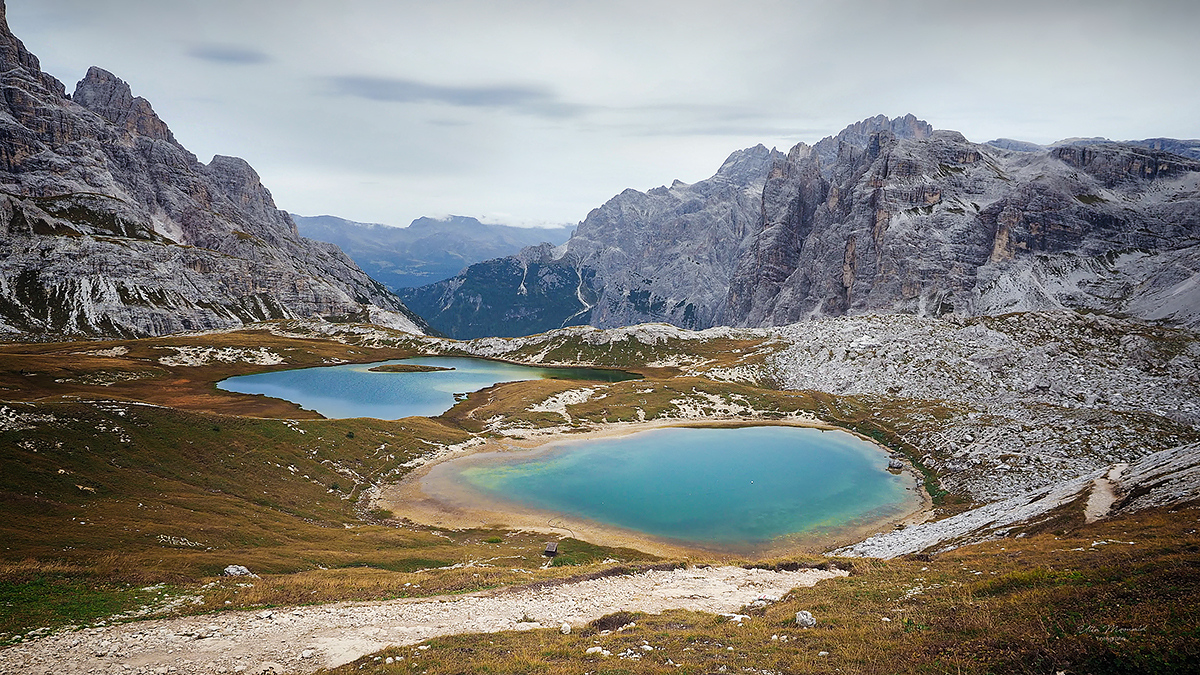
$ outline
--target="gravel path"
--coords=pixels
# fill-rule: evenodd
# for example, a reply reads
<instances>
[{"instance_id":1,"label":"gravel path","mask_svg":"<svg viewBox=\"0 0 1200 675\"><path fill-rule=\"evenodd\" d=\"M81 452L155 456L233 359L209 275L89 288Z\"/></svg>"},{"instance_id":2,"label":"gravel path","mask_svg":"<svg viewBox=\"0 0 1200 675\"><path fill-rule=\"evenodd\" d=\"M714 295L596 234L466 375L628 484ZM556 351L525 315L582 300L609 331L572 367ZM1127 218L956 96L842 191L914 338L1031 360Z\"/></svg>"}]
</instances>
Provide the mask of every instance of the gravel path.
<instances>
[{"instance_id":1,"label":"gravel path","mask_svg":"<svg viewBox=\"0 0 1200 675\"><path fill-rule=\"evenodd\" d=\"M576 628L600 616L620 610L656 613L669 609L688 609L718 613L732 612L758 600L776 601L790 590L846 573L815 570L777 572L729 567L709 567L616 576L546 587L416 600L339 604L147 621L54 634L0 650L0 674L230 673L303 673L344 664L390 645L406 645L447 634L559 627L565 622Z\"/></svg>"}]
</instances>

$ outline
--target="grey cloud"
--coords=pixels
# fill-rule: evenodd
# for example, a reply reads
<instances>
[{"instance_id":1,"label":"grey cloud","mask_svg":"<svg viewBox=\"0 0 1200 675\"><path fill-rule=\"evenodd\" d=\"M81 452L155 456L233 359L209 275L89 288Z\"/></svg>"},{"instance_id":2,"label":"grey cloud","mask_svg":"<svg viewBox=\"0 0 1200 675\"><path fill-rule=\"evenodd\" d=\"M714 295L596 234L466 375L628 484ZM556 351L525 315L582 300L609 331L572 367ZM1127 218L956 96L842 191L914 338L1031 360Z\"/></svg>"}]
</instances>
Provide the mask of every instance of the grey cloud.
<instances>
[{"instance_id":1,"label":"grey cloud","mask_svg":"<svg viewBox=\"0 0 1200 675\"><path fill-rule=\"evenodd\" d=\"M673 127L668 125L656 126L642 130L639 135L652 136L755 136L777 138L815 140L838 132L831 128L811 128L776 125L765 122L760 124L730 125L704 125L692 126L682 125Z\"/></svg>"},{"instance_id":2,"label":"grey cloud","mask_svg":"<svg viewBox=\"0 0 1200 675\"><path fill-rule=\"evenodd\" d=\"M230 45L221 45L209 44L195 47L188 51L188 55L198 59L232 65L252 65L265 63L271 60L267 54L254 49Z\"/></svg>"},{"instance_id":3,"label":"grey cloud","mask_svg":"<svg viewBox=\"0 0 1200 675\"><path fill-rule=\"evenodd\" d=\"M610 113L610 121L603 126L633 136L759 136L786 139L817 139L836 133L841 127L811 126L812 121L806 117L796 120L782 119L777 111L741 105L683 104L660 104L656 105L602 108L603 112Z\"/></svg>"},{"instance_id":4,"label":"grey cloud","mask_svg":"<svg viewBox=\"0 0 1200 675\"><path fill-rule=\"evenodd\" d=\"M568 117L582 112L582 107L562 102L546 89L518 86L478 87L458 87L437 85L402 79L361 76L340 76L328 78L328 82L336 93L377 101L405 103L440 103L457 107L476 108L506 108L529 114L550 117Z\"/></svg>"},{"instance_id":5,"label":"grey cloud","mask_svg":"<svg viewBox=\"0 0 1200 675\"><path fill-rule=\"evenodd\" d=\"M1195 138L1200 132L1200 70L1193 66L1198 0L1012 0L1003 4L978 0L861 0L839 3L822 0L700 0L686 6L666 0L612 0L602 3L376 0L335 3L312 0L208 0L204 3L133 0L10 0L7 16L13 29L51 72L72 80L99 59L155 104L182 142L200 155L235 154L249 158L286 208L385 222L407 222L426 212L510 213L551 222L576 220L626 186L655 186L674 176L692 182L710 175L730 151L759 142L784 148L802 140L810 143L868 115L913 113L940 128L956 129L975 141L1005 136L1046 143L1067 136ZM265 79L211 78L214 74L250 76L272 75Z\"/></svg>"}]
</instances>

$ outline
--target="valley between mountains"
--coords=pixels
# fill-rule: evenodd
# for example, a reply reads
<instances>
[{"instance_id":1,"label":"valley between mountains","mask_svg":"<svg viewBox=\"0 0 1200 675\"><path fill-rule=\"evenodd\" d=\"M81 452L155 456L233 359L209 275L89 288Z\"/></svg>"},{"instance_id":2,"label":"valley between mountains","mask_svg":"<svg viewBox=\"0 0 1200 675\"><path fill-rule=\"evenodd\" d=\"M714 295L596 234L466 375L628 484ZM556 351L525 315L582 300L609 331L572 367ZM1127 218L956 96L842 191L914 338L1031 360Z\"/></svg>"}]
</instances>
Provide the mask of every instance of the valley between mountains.
<instances>
[{"instance_id":1,"label":"valley between mountains","mask_svg":"<svg viewBox=\"0 0 1200 675\"><path fill-rule=\"evenodd\" d=\"M760 145L733 152L710 179L619 193L578 223L545 236L461 217L419 220L401 232L331 217L295 218L282 210L249 162L220 154L202 163L127 81L93 66L70 93L9 30L0 0L0 563L0 675L66 673L889 673L1184 673L1200 671L1200 281L1200 142L1174 139L973 142L911 116L866 118L820 141L781 151ZM409 509L406 495L427 468L483 450L673 426L786 425L844 431L868 442L923 506L899 517L865 519L833 538L747 555L610 536L560 518L508 527L503 522L441 523ZM418 357L469 357L529 365L623 370L637 379L533 379L456 392L453 407L434 417L328 419L285 399L219 389L228 377ZM422 368L381 367L378 378Z\"/></svg>"},{"instance_id":2,"label":"valley between mountains","mask_svg":"<svg viewBox=\"0 0 1200 675\"><path fill-rule=\"evenodd\" d=\"M1011 603L1081 597L1071 581L1023 581L1032 570L1065 565L1079 575L1114 574L1137 587L1187 564L1200 466L1197 452L1195 338L1188 332L1065 311L956 321L898 317L854 317L776 329L712 329L696 333L660 324L608 330L572 328L524 338L457 342L360 325L284 321L219 332L127 341L8 346L3 350L4 428L9 503L4 539L21 552L5 564L15 606L0 663L12 673L56 662L65 668L228 673L263 667L295 673L348 662L351 669L406 665L452 669L466 645L558 669L615 658L587 648L638 656L639 667L710 664L861 663L849 644L873 644L913 621L926 626L893 657L918 658L934 635L958 635L963 626L929 617L970 597L995 621L1010 621ZM661 557L564 538L552 567L540 556L544 541L565 536L560 530L449 530L393 519L378 501L382 489L419 467L495 438L533 438L649 422L790 420L821 422L872 437L917 471L935 507L925 516L837 551L766 560ZM630 369L645 377L613 384L547 380L502 384L473 394L439 418L321 420L287 402L216 391L211 382L238 373L352 361L370 362L417 354L467 355L549 365L582 364ZM706 560L776 570L814 568L848 570L852 581L825 581L807 591L761 593L729 576L724 583L744 590L712 608L749 617L736 621L694 612L689 600L601 605L568 621L536 589L550 582L573 598L592 596L584 581L598 574L613 584L665 583L652 570L689 569ZM321 602L470 594L499 587L530 588L524 610L472 609L471 596L334 610L364 629L353 638L322 619ZM1181 649L1180 618L1159 617L1139 594L1128 611L1159 626L1152 649ZM769 639L787 629L789 613L814 608L832 633L790 633L789 642ZM1076 659L1112 647L1084 633L1042 644L1049 655L1070 644ZM627 615L635 627L616 634L588 623L609 610L665 613ZM1000 633L981 640L1001 663L1029 637ZM551 656L524 653L530 635L555 635ZM438 638L433 635L513 629L520 638ZM368 654L388 643L430 647L389 652L391 665ZM142 624L153 616L213 613L193 621ZM426 628L425 611L469 611ZM1113 569L1111 555L1143 572L1133 579ZM257 578L221 576L227 565L245 565ZM277 649L255 648L267 629L283 641ZM732 646L694 657L695 641ZM54 591L55 583L81 599L69 603ZM1009 373L999 363L1041 365ZM497 617L485 627L474 613ZM896 582L913 594L897 599ZM316 603L313 610L274 609Z\"/></svg>"}]
</instances>

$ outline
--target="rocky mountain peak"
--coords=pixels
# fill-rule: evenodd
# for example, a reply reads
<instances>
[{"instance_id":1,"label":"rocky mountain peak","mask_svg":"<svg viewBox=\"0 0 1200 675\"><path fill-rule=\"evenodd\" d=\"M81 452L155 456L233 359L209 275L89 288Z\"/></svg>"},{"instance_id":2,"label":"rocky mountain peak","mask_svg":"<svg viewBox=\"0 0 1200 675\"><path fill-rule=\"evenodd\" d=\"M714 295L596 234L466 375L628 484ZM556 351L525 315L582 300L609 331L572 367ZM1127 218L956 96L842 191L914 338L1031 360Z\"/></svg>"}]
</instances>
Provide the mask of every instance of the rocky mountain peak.
<instances>
[{"instance_id":1,"label":"rocky mountain peak","mask_svg":"<svg viewBox=\"0 0 1200 675\"><path fill-rule=\"evenodd\" d=\"M22 71L25 79L60 98L66 98L65 87L55 78L41 71L40 63L36 56L30 53L19 39L12 33L7 24L5 2L0 0L0 70L7 72L11 78L13 69Z\"/></svg>"},{"instance_id":2,"label":"rocky mountain peak","mask_svg":"<svg viewBox=\"0 0 1200 675\"><path fill-rule=\"evenodd\" d=\"M782 153L761 144L731 153L714 176L690 184L678 181L643 192L629 188L589 213L566 244L560 247L545 245L527 248L517 255L470 266L457 277L406 293L405 300L439 329L457 337L520 334L585 323L606 327L663 321L690 328L712 325L722 310L734 259L759 222L763 185L775 164L786 159Z\"/></svg>"},{"instance_id":3,"label":"rocky mountain peak","mask_svg":"<svg viewBox=\"0 0 1200 675\"><path fill-rule=\"evenodd\" d=\"M362 271L335 246L300 238L289 215L279 210L255 171L242 159L217 155L207 166L180 145L146 99L134 96L129 84L104 69L92 67L69 100L60 82L40 71L40 65L4 24L0 4L0 187L0 334L137 336L234 326L264 320L318 316L375 322L419 333L423 324L396 297Z\"/></svg>"},{"instance_id":4,"label":"rocky mountain peak","mask_svg":"<svg viewBox=\"0 0 1200 675\"><path fill-rule=\"evenodd\" d=\"M787 159L790 161L798 161L805 159L811 155L814 149L806 143L802 142L798 143L790 149L787 155Z\"/></svg>"},{"instance_id":5,"label":"rocky mountain peak","mask_svg":"<svg viewBox=\"0 0 1200 675\"><path fill-rule=\"evenodd\" d=\"M84 77L77 85L72 98L75 102L110 122L123 132L127 139L137 136L166 141L178 145L166 124L160 119L146 99L133 96L130 85L115 75L99 67L92 66Z\"/></svg>"},{"instance_id":6,"label":"rocky mountain peak","mask_svg":"<svg viewBox=\"0 0 1200 675\"><path fill-rule=\"evenodd\" d=\"M36 57L28 52L21 41L12 33L7 24L5 3L0 0L0 61L4 66L6 70L16 66L35 72L40 72L40 65Z\"/></svg>"},{"instance_id":7,"label":"rocky mountain peak","mask_svg":"<svg viewBox=\"0 0 1200 675\"><path fill-rule=\"evenodd\" d=\"M483 289L532 287L533 267L517 257L472 267L455 279L413 294L430 298L421 308L435 323L444 316L448 332L528 330L533 322L510 328L492 317L527 315L552 305L555 319L604 327L659 320L683 327L783 325L816 317L879 313L996 315L1010 312L1069 308L1118 314L1191 326L1200 326L1200 168L1200 141L1157 139L1121 143L1097 140L1045 147L1010 140L976 145L956 131L938 130L911 115L891 119L881 115L857 122L812 146L797 144L785 157L760 145L733 153L712 179L642 192L627 190L591 212L567 244L555 287L543 284L543 294L493 293L482 303ZM541 322L537 331L560 326Z\"/></svg>"},{"instance_id":8,"label":"rocky mountain peak","mask_svg":"<svg viewBox=\"0 0 1200 675\"><path fill-rule=\"evenodd\" d=\"M532 263L560 259L565 252L565 247L561 246L557 246L548 242L544 242L540 244L526 247L513 256L527 265Z\"/></svg>"},{"instance_id":9,"label":"rocky mountain peak","mask_svg":"<svg viewBox=\"0 0 1200 675\"><path fill-rule=\"evenodd\" d=\"M784 155L773 148L769 149L761 143L753 147L740 150L731 153L713 177L708 180L723 181L733 184L744 184L760 180L765 173L774 162L783 159Z\"/></svg>"},{"instance_id":10,"label":"rocky mountain peak","mask_svg":"<svg viewBox=\"0 0 1200 675\"><path fill-rule=\"evenodd\" d=\"M1200 163L1162 151L1126 143L1098 142L1016 152L993 145L974 145L956 131L938 130L911 118L871 118L817 144L817 158L791 162L775 171L763 192L763 225L732 277L725 321L735 325L777 325L820 316L879 312L984 314L1069 306L1195 324L1196 235ZM825 163L836 146L835 160Z\"/></svg>"},{"instance_id":11,"label":"rocky mountain peak","mask_svg":"<svg viewBox=\"0 0 1200 675\"><path fill-rule=\"evenodd\" d=\"M829 173L837 161L853 162L865 152L871 156L877 156L881 143L888 144L887 139L928 139L934 134L934 129L930 124L910 114L901 117L889 118L885 115L880 114L849 125L836 135L826 137L812 146L815 153L819 158L823 173L829 178Z\"/></svg>"},{"instance_id":12,"label":"rocky mountain peak","mask_svg":"<svg viewBox=\"0 0 1200 675\"><path fill-rule=\"evenodd\" d=\"M206 168L206 173L216 181L226 192L244 203L253 197L262 195L265 190L261 183L261 178L249 163L242 158L222 155L215 155Z\"/></svg>"},{"instance_id":13,"label":"rocky mountain peak","mask_svg":"<svg viewBox=\"0 0 1200 675\"><path fill-rule=\"evenodd\" d=\"M870 136L881 131L886 131L901 139L921 139L928 138L934 134L934 127L925 121L917 118L912 114L890 119L885 115L881 114L850 125L837 135L837 140L861 146L865 145Z\"/></svg>"}]
</instances>

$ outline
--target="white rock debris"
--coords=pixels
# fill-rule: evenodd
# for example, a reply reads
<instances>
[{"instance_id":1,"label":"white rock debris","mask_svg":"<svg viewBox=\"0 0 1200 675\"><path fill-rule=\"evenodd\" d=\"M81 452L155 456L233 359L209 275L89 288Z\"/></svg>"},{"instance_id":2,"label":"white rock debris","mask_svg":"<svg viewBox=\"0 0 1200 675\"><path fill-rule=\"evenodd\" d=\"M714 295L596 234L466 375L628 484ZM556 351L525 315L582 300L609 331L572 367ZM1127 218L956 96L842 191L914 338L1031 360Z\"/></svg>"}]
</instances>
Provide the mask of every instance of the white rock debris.
<instances>
[{"instance_id":1,"label":"white rock debris","mask_svg":"<svg viewBox=\"0 0 1200 675\"><path fill-rule=\"evenodd\" d=\"M16 408L11 408L7 405L2 405L0 409L0 431L17 431L34 429L39 425L53 422L57 419L53 415L28 412L22 412ZM13 403L14 406L22 406L18 403Z\"/></svg>"},{"instance_id":2,"label":"white rock debris","mask_svg":"<svg viewBox=\"0 0 1200 675\"><path fill-rule=\"evenodd\" d=\"M753 365L739 365L725 368L719 367L689 371L688 375L700 375L717 381L747 383L755 386L761 382L768 371L764 366L755 364Z\"/></svg>"},{"instance_id":3,"label":"white rock debris","mask_svg":"<svg viewBox=\"0 0 1200 675\"><path fill-rule=\"evenodd\" d=\"M170 366L201 366L216 362L243 362L258 365L277 365L285 362L282 356L264 347L255 349L230 347L182 346L171 346L160 348L174 350L177 354L161 357L157 360L163 365Z\"/></svg>"},{"instance_id":4,"label":"white rock debris","mask_svg":"<svg viewBox=\"0 0 1200 675\"><path fill-rule=\"evenodd\" d=\"M598 389L586 387L584 388L568 390L551 396L543 401L528 408L529 412L550 412L559 414L569 423L573 420L567 411L567 405L571 405L584 403L592 399Z\"/></svg>"},{"instance_id":5,"label":"white rock debris","mask_svg":"<svg viewBox=\"0 0 1200 675\"><path fill-rule=\"evenodd\" d=\"M900 530L875 535L862 542L834 551L835 555L888 558L924 551L945 551L966 544L1017 535L1022 528L1028 527L1048 518L1057 510L1101 490L1110 491L1119 497L1106 503L1103 512L1092 512L1097 517L1107 516L1112 511L1131 511L1185 501L1200 493L1200 442L1155 453L1121 470L1102 470L1061 483L1042 491L1014 496L938 521L919 524Z\"/></svg>"},{"instance_id":6,"label":"white rock debris","mask_svg":"<svg viewBox=\"0 0 1200 675\"><path fill-rule=\"evenodd\" d=\"M258 575L254 574L246 567L242 565L231 564L226 567L223 572L225 576L240 576L245 577L258 578Z\"/></svg>"},{"instance_id":7,"label":"white rock debris","mask_svg":"<svg viewBox=\"0 0 1200 675\"><path fill-rule=\"evenodd\" d=\"M79 352L75 352L78 354L106 357L120 357L129 353L129 349L124 346L116 346L111 348Z\"/></svg>"},{"instance_id":8,"label":"white rock debris","mask_svg":"<svg viewBox=\"0 0 1200 675\"><path fill-rule=\"evenodd\" d=\"M989 502L1084 475L1118 462L1128 462L1187 441L1172 431L1171 422L1194 430L1200 422L1200 343L1194 334L1108 317L1064 311L1031 313L967 321L898 315L843 317L796 324L779 329L791 346L769 359L775 379L790 389L823 391L836 394L945 401L948 405L945 419L914 420L906 439L926 453L923 463L942 473L943 487Z\"/></svg>"}]
</instances>

